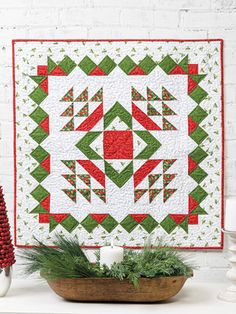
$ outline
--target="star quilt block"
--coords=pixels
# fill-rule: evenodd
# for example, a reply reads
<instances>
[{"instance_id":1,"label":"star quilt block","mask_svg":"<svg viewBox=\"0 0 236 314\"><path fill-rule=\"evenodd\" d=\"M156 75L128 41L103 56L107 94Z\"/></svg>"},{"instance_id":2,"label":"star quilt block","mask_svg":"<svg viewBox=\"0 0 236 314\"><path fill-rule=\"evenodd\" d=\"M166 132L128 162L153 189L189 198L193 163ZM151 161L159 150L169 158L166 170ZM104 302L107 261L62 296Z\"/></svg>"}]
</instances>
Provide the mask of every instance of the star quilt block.
<instances>
[{"instance_id":1,"label":"star quilt block","mask_svg":"<svg viewBox=\"0 0 236 314\"><path fill-rule=\"evenodd\" d=\"M223 172L223 89L222 40L100 40L14 40L13 45L14 103L15 121L15 241L17 246L32 246L36 237L51 247L57 234L77 237L83 246L89 248L98 247L114 240L117 245L133 248L141 248L148 239L161 239L167 246L182 248L222 248Z\"/></svg>"}]
</instances>

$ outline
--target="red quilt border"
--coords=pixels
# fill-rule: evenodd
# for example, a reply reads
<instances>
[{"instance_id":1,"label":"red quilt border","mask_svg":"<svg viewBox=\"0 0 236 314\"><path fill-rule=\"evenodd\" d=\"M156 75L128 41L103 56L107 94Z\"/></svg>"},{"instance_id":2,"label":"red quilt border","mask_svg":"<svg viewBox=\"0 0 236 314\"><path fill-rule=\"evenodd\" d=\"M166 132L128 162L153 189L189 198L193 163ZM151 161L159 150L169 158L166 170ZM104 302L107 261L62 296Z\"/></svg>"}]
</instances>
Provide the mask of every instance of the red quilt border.
<instances>
[{"instance_id":1,"label":"red quilt border","mask_svg":"<svg viewBox=\"0 0 236 314\"><path fill-rule=\"evenodd\" d=\"M17 244L16 211L16 192L17 173L16 164L16 102L15 98L16 94L15 89L15 53L14 44L18 42L99 42L133 42L137 41L152 42L220 42L220 46L221 48L220 52L221 66L221 102L222 124L222 180L221 184L222 188L221 220L221 227L224 228L224 71L223 67L224 63L223 52L224 43L223 39L12 39L12 69L13 91L13 117L14 139L13 143L14 157L14 243L16 247L23 248L32 248L35 246L30 246ZM224 235L221 230L221 245L216 247L173 247L180 250L222 250L224 247ZM83 248L88 249L97 249L101 246L83 246ZM141 249L144 247L130 246L124 246L124 248L135 249Z\"/></svg>"}]
</instances>

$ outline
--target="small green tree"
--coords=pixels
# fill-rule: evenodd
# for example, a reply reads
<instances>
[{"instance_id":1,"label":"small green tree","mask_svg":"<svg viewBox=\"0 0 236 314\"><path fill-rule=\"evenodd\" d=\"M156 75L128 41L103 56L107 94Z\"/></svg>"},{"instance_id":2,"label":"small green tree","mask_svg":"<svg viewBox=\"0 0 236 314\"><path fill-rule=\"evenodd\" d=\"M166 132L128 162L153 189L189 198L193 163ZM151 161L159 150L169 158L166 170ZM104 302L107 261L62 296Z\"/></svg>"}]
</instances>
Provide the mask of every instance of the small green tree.
<instances>
[{"instance_id":1,"label":"small green tree","mask_svg":"<svg viewBox=\"0 0 236 314\"><path fill-rule=\"evenodd\" d=\"M2 269L12 265L15 263L15 258L14 249L12 243L12 241L10 231L10 227L7 215L6 204L4 200L4 197L2 187L0 187L0 269Z\"/></svg>"}]
</instances>

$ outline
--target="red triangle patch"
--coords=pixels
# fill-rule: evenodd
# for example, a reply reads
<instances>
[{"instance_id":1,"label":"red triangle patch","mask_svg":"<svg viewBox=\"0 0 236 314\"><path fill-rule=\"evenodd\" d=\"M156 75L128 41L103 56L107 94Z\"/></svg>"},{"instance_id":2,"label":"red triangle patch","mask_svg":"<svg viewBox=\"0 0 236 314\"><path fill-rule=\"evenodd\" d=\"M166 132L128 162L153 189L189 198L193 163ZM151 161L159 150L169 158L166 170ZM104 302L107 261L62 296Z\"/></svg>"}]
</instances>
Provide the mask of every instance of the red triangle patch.
<instances>
[{"instance_id":1,"label":"red triangle patch","mask_svg":"<svg viewBox=\"0 0 236 314\"><path fill-rule=\"evenodd\" d=\"M189 203L188 201L189 205L188 208L189 206L189 211L190 213L199 205L198 202L189 195Z\"/></svg>"},{"instance_id":2,"label":"red triangle patch","mask_svg":"<svg viewBox=\"0 0 236 314\"><path fill-rule=\"evenodd\" d=\"M49 173L50 173L50 155L45 159L39 164Z\"/></svg>"},{"instance_id":3,"label":"red triangle patch","mask_svg":"<svg viewBox=\"0 0 236 314\"><path fill-rule=\"evenodd\" d=\"M48 135L49 133L49 117L46 117L39 125Z\"/></svg>"},{"instance_id":4,"label":"red triangle patch","mask_svg":"<svg viewBox=\"0 0 236 314\"><path fill-rule=\"evenodd\" d=\"M42 81L39 85L39 87L45 91L45 93L49 94L48 93L48 76L46 79Z\"/></svg>"},{"instance_id":5,"label":"red triangle patch","mask_svg":"<svg viewBox=\"0 0 236 314\"><path fill-rule=\"evenodd\" d=\"M146 74L140 67L136 66L129 74L130 75L146 75Z\"/></svg>"},{"instance_id":6,"label":"red triangle patch","mask_svg":"<svg viewBox=\"0 0 236 314\"><path fill-rule=\"evenodd\" d=\"M96 222L100 224L108 215L109 214L90 214L90 215Z\"/></svg>"},{"instance_id":7,"label":"red triangle patch","mask_svg":"<svg viewBox=\"0 0 236 314\"><path fill-rule=\"evenodd\" d=\"M50 74L50 76L67 76L67 74L58 66L56 66L52 71Z\"/></svg>"},{"instance_id":8,"label":"red triangle patch","mask_svg":"<svg viewBox=\"0 0 236 314\"><path fill-rule=\"evenodd\" d=\"M149 214L130 214L130 215L137 223L141 223L148 215Z\"/></svg>"},{"instance_id":9,"label":"red triangle patch","mask_svg":"<svg viewBox=\"0 0 236 314\"><path fill-rule=\"evenodd\" d=\"M133 103L132 104L132 114L135 119L147 130L161 130L161 128L151 119L141 110Z\"/></svg>"},{"instance_id":10,"label":"red triangle patch","mask_svg":"<svg viewBox=\"0 0 236 314\"><path fill-rule=\"evenodd\" d=\"M198 165L189 155L188 160L188 173L190 174Z\"/></svg>"},{"instance_id":11,"label":"red triangle patch","mask_svg":"<svg viewBox=\"0 0 236 314\"><path fill-rule=\"evenodd\" d=\"M178 224L180 224L187 216L188 215L182 214L169 214L170 217Z\"/></svg>"},{"instance_id":12,"label":"red triangle patch","mask_svg":"<svg viewBox=\"0 0 236 314\"><path fill-rule=\"evenodd\" d=\"M193 121L191 117L188 117L188 134L190 135L195 129L198 125L195 121Z\"/></svg>"},{"instance_id":13,"label":"red triangle patch","mask_svg":"<svg viewBox=\"0 0 236 314\"><path fill-rule=\"evenodd\" d=\"M46 209L48 211L50 211L50 195L48 195L44 200L40 202L40 205Z\"/></svg>"},{"instance_id":14,"label":"red triangle patch","mask_svg":"<svg viewBox=\"0 0 236 314\"><path fill-rule=\"evenodd\" d=\"M96 66L89 74L89 75L98 76L106 76L107 74L103 71L102 70L100 67Z\"/></svg>"},{"instance_id":15,"label":"red triangle patch","mask_svg":"<svg viewBox=\"0 0 236 314\"><path fill-rule=\"evenodd\" d=\"M189 76L188 77L188 93L189 95L198 84Z\"/></svg>"},{"instance_id":16,"label":"red triangle patch","mask_svg":"<svg viewBox=\"0 0 236 314\"><path fill-rule=\"evenodd\" d=\"M51 216L59 223L61 223L66 217L67 219L68 214L52 214Z\"/></svg>"},{"instance_id":17,"label":"red triangle patch","mask_svg":"<svg viewBox=\"0 0 236 314\"><path fill-rule=\"evenodd\" d=\"M187 73L178 65L168 74L176 75L179 74L183 75Z\"/></svg>"}]
</instances>

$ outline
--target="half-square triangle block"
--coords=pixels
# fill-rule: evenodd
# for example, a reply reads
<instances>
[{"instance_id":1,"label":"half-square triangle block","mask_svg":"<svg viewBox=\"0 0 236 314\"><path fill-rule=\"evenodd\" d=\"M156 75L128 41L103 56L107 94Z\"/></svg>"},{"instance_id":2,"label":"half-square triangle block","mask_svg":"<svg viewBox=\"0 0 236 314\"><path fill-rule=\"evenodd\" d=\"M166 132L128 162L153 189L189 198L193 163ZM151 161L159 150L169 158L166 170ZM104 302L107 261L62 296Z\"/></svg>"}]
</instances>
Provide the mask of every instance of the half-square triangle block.
<instances>
[{"instance_id":1,"label":"half-square triangle block","mask_svg":"<svg viewBox=\"0 0 236 314\"><path fill-rule=\"evenodd\" d=\"M130 248L143 248L146 239L154 239L157 235L169 247L200 249L221 249L223 244L222 221L224 191L223 150L223 97L222 40L207 39L195 40L26 40L13 41L14 96L15 170L15 232L16 246L35 246L35 239L40 239L46 246L53 246L57 234L78 240L84 248L104 247L113 237L115 245Z\"/></svg>"}]
</instances>

